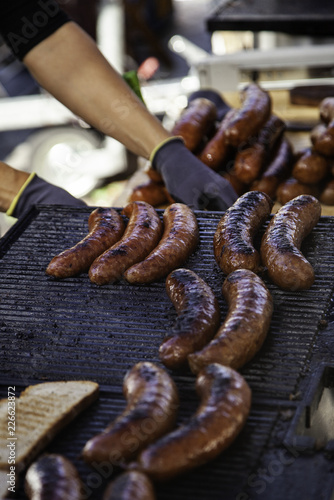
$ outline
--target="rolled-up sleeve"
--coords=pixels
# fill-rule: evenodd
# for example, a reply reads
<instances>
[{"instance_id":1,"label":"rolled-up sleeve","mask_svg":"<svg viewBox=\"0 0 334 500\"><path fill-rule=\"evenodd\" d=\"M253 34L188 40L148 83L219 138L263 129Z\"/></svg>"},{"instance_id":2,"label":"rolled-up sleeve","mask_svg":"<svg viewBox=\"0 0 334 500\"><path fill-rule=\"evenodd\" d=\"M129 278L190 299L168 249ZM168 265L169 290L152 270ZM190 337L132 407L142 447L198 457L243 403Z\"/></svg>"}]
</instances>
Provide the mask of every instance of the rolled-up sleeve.
<instances>
[{"instance_id":1,"label":"rolled-up sleeve","mask_svg":"<svg viewBox=\"0 0 334 500\"><path fill-rule=\"evenodd\" d=\"M54 0L0 0L0 33L16 57L21 60L34 47L70 20L66 13L62 10L59 4Z\"/></svg>"}]
</instances>

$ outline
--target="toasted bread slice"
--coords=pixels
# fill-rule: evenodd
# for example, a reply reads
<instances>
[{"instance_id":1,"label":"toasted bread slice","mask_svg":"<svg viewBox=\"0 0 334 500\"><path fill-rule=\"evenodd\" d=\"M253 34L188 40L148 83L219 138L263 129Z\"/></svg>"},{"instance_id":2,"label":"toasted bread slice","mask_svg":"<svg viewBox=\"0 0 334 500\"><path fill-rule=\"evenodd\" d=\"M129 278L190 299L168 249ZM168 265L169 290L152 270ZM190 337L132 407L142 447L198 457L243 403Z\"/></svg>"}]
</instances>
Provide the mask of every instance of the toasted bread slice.
<instances>
[{"instance_id":1,"label":"toasted bread slice","mask_svg":"<svg viewBox=\"0 0 334 500\"><path fill-rule=\"evenodd\" d=\"M58 432L62 429L98 397L99 387L97 383L86 381L57 381L55 382L47 382L27 387L15 401L15 435L10 436L8 429L8 400L4 399L0 401L0 469L8 471L9 463L10 443L12 443L12 454L15 458L15 466L17 474L23 469L48 445Z\"/></svg>"}]
</instances>

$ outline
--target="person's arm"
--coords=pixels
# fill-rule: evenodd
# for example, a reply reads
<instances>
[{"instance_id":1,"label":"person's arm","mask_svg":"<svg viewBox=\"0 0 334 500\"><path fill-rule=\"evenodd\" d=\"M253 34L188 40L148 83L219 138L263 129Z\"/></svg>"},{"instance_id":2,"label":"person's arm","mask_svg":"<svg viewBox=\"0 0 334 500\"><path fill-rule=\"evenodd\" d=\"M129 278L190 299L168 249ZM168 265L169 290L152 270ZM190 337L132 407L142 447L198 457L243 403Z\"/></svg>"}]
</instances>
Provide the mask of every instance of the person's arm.
<instances>
[{"instance_id":1,"label":"person's arm","mask_svg":"<svg viewBox=\"0 0 334 500\"><path fill-rule=\"evenodd\" d=\"M0 212L7 212L14 198L24 185L28 179L30 174L25 172L20 171L12 168L5 163L0 161L0 177L1 181L0 196Z\"/></svg>"},{"instance_id":2,"label":"person's arm","mask_svg":"<svg viewBox=\"0 0 334 500\"><path fill-rule=\"evenodd\" d=\"M67 22L52 34L29 51L23 61L39 84L74 113L84 119L88 124L119 141L134 153L148 159L153 149L171 135L162 126L159 120L150 113L128 86L121 76L113 69L98 49L96 43L79 26L72 22Z\"/></svg>"}]
</instances>

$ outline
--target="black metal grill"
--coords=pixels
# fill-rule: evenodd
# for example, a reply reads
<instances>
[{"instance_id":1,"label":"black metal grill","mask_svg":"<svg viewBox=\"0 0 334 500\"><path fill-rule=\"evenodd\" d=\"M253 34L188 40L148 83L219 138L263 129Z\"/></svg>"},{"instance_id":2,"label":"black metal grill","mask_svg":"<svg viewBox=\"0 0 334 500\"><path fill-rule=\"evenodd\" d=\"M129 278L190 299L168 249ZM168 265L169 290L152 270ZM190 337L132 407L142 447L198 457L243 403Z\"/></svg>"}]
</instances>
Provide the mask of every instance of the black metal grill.
<instances>
[{"instance_id":1,"label":"black metal grill","mask_svg":"<svg viewBox=\"0 0 334 500\"><path fill-rule=\"evenodd\" d=\"M10 230L0 242L0 384L4 394L9 383L22 387L46 380L91 379L101 384L101 398L63 432L48 449L60 452L72 458L92 492L89 498L98 500L105 485L118 472L116 466L107 477L83 464L78 456L86 440L104 428L123 409L122 382L126 371L139 361L148 360L159 363L158 350L160 343L175 319L176 313L166 294L164 280L149 285L135 286L123 282L99 287L90 283L87 274L59 282L45 275L45 269L52 257L75 243L87 233L87 220L92 208L70 209L59 207L38 206ZM284 441L288 432L293 436L300 408L319 364L334 366L334 343L330 325L325 329L325 320L331 321L331 304L334 270L334 218L323 217L305 241L303 250L315 269L316 279L311 289L303 292L283 292L264 278L274 298L274 312L270 332L262 349L242 371L253 391L253 405L246 427L230 449L208 465L157 488L157 499L191 499L233 500L290 498L329 499L333 486L331 442L325 450L309 449L307 454L295 451ZM212 241L221 213L196 212L200 230L200 245L185 265L197 273L211 285L219 301L223 317L227 310L221 291L224 276L214 261ZM185 420L195 409L198 403L194 390L194 376L186 371L173 375L181 394L180 422ZM20 490L15 498L26 498ZM311 472L307 478L302 470ZM309 496L298 495L303 491Z\"/></svg>"}]
</instances>

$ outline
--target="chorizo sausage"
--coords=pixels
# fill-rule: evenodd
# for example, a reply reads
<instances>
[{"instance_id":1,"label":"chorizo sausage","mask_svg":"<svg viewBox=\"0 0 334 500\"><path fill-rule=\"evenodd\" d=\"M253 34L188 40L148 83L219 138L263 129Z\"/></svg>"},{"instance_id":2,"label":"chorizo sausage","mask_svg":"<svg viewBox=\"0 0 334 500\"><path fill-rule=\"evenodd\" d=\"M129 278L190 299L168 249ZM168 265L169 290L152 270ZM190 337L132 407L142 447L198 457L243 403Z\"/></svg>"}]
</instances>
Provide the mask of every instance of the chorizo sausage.
<instances>
[{"instance_id":1,"label":"chorizo sausage","mask_svg":"<svg viewBox=\"0 0 334 500\"><path fill-rule=\"evenodd\" d=\"M260 256L258 251L254 247L253 240L257 232L261 226L269 216L274 202L264 193L256 191L249 191L237 199L237 200L225 213L219 222L213 238L214 254L216 261L223 272L227 274L238 268L245 268L257 272L260 265Z\"/></svg>"},{"instance_id":2,"label":"chorizo sausage","mask_svg":"<svg viewBox=\"0 0 334 500\"><path fill-rule=\"evenodd\" d=\"M234 166L235 175L243 183L249 184L259 177L276 143L282 135L285 128L285 123L278 117L274 115L271 115L259 132L257 138L249 145L242 149L236 154Z\"/></svg>"},{"instance_id":3,"label":"chorizo sausage","mask_svg":"<svg viewBox=\"0 0 334 500\"><path fill-rule=\"evenodd\" d=\"M190 151L194 152L202 142L205 135L206 136L214 126L217 116L217 110L215 104L211 101L203 97L198 97L190 102L187 108L184 109L181 115L172 128L172 135L176 136L180 136L183 138L185 145Z\"/></svg>"},{"instance_id":4,"label":"chorizo sausage","mask_svg":"<svg viewBox=\"0 0 334 500\"><path fill-rule=\"evenodd\" d=\"M319 201L323 204L333 206L334 204L334 180L332 177L331 179L327 181L321 192L319 197Z\"/></svg>"},{"instance_id":5,"label":"chorizo sausage","mask_svg":"<svg viewBox=\"0 0 334 500\"><path fill-rule=\"evenodd\" d=\"M203 368L211 363L218 363L236 369L240 368L253 358L262 345L269 330L273 309L273 302L271 294L262 279L250 270L244 269L238 269L228 275L223 284L222 293L228 305L228 313L222 325L212 340L202 350L189 355L188 360L191 371L196 374Z\"/></svg>"},{"instance_id":6,"label":"chorizo sausage","mask_svg":"<svg viewBox=\"0 0 334 500\"><path fill-rule=\"evenodd\" d=\"M212 169L217 171L222 164L225 159L228 158L231 151L231 146L227 142L225 135L226 131L232 120L239 111L235 109L231 109L226 115L220 124L215 134L208 142L198 156L201 161Z\"/></svg>"},{"instance_id":7,"label":"chorizo sausage","mask_svg":"<svg viewBox=\"0 0 334 500\"><path fill-rule=\"evenodd\" d=\"M281 207L279 211L274 215L267 228L263 236L261 243L260 251L263 264L266 266L269 278L280 288L293 291L309 289L312 285L315 278L313 268L300 250L301 244L303 240L312 230L319 220L321 213L321 204L315 197L308 195L302 195L295 198Z\"/></svg>"},{"instance_id":8,"label":"chorizo sausage","mask_svg":"<svg viewBox=\"0 0 334 500\"><path fill-rule=\"evenodd\" d=\"M328 162L326 158L315 151L312 148L308 148L304 153L297 161L294 165L292 169L292 176L296 179L303 184L309 184L313 185L318 183L324 179L327 175L329 170L329 166Z\"/></svg>"},{"instance_id":9,"label":"chorizo sausage","mask_svg":"<svg viewBox=\"0 0 334 500\"><path fill-rule=\"evenodd\" d=\"M327 126L319 125L312 131L311 136L311 142L312 140L314 150L319 153L327 157L331 157L334 156L334 120L332 120Z\"/></svg>"},{"instance_id":10,"label":"chorizo sausage","mask_svg":"<svg viewBox=\"0 0 334 500\"><path fill-rule=\"evenodd\" d=\"M241 431L245 423L249 413L251 401L251 390L243 377L231 368L215 363L202 370L198 375L196 381L196 388L201 402L196 412L187 422L149 446L139 456L136 464L130 464L132 468L136 468L146 473L154 480L167 480L194 468L202 465L215 458L233 442Z\"/></svg>"},{"instance_id":11,"label":"chorizo sausage","mask_svg":"<svg viewBox=\"0 0 334 500\"><path fill-rule=\"evenodd\" d=\"M176 270L169 274L166 280L166 287L167 293L177 311L178 317L171 331L160 346L159 351L160 358L164 365L171 369L177 369L186 363L187 359L187 355L201 348L210 341L219 327L220 319L220 311L218 301L209 285L194 272L188 269L181 268Z\"/></svg>"},{"instance_id":12,"label":"chorizo sausage","mask_svg":"<svg viewBox=\"0 0 334 500\"><path fill-rule=\"evenodd\" d=\"M145 258L159 242L162 232L162 223L157 213L153 207L147 203L138 201L130 203L123 209L122 213L130 218L125 231L121 239L114 245L97 258L92 264L89 270L89 277L92 282L98 285L102 285L119 280L126 269Z\"/></svg>"},{"instance_id":13,"label":"chorizo sausage","mask_svg":"<svg viewBox=\"0 0 334 500\"><path fill-rule=\"evenodd\" d=\"M269 119L271 112L271 99L268 93L258 85L254 83L249 83L242 91L240 95L242 105L225 131L225 137L228 143L235 147L248 143L250 138L256 136L264 124Z\"/></svg>"},{"instance_id":14,"label":"chorizo sausage","mask_svg":"<svg viewBox=\"0 0 334 500\"><path fill-rule=\"evenodd\" d=\"M184 263L195 250L199 241L199 233L197 221L195 214L187 205L180 203L174 203L165 209L163 216L164 226L164 231L161 240L154 250L141 262L131 267L124 273L124 277L128 282L133 284L148 283L158 280L166 276L172 271Z\"/></svg>"},{"instance_id":15,"label":"chorizo sausage","mask_svg":"<svg viewBox=\"0 0 334 500\"><path fill-rule=\"evenodd\" d=\"M61 455L55 454L46 454L42 456L28 468L25 479L24 488L29 500L82 500L82 484L76 468L68 459Z\"/></svg>"},{"instance_id":16,"label":"chorizo sausage","mask_svg":"<svg viewBox=\"0 0 334 500\"><path fill-rule=\"evenodd\" d=\"M276 197L277 201L283 205L290 201L296 197L303 194L310 195L317 197L319 194L319 187L316 185L307 184L303 184L293 177L291 177L286 180L280 183L277 189L276 193Z\"/></svg>"},{"instance_id":17,"label":"chorizo sausage","mask_svg":"<svg viewBox=\"0 0 334 500\"><path fill-rule=\"evenodd\" d=\"M160 182L156 182L151 179L149 179L146 183L138 185L133 189L129 199L130 202L137 201L143 201L155 207L162 205L168 202L168 198L164 184Z\"/></svg>"},{"instance_id":18,"label":"chorizo sausage","mask_svg":"<svg viewBox=\"0 0 334 500\"><path fill-rule=\"evenodd\" d=\"M156 498L152 482L147 475L138 471L126 471L119 476L113 481L109 485L105 491L103 496L103 500L154 500Z\"/></svg>"},{"instance_id":19,"label":"chorizo sausage","mask_svg":"<svg viewBox=\"0 0 334 500\"><path fill-rule=\"evenodd\" d=\"M101 433L93 437L85 444L82 455L85 461L89 463L96 461L112 461L114 456L120 464L132 458L143 448L171 429L175 422L179 401L178 393L175 383L164 369L150 362L139 362L130 369L124 378L123 385L123 392L127 401L126 409Z\"/></svg>"},{"instance_id":20,"label":"chorizo sausage","mask_svg":"<svg viewBox=\"0 0 334 500\"><path fill-rule=\"evenodd\" d=\"M51 260L46 270L47 274L59 279L62 278L72 277L88 270L93 261L107 249L117 242L122 236L125 229L125 225L121 216L116 210L109 208L96 208L90 215L88 221L89 234L85 238L69 249L65 250Z\"/></svg>"},{"instance_id":21,"label":"chorizo sausage","mask_svg":"<svg viewBox=\"0 0 334 500\"><path fill-rule=\"evenodd\" d=\"M320 117L323 122L327 124L333 120L334 118L334 97L325 97L320 103L319 107L319 111Z\"/></svg>"}]
</instances>

